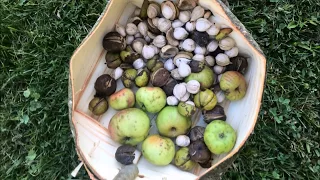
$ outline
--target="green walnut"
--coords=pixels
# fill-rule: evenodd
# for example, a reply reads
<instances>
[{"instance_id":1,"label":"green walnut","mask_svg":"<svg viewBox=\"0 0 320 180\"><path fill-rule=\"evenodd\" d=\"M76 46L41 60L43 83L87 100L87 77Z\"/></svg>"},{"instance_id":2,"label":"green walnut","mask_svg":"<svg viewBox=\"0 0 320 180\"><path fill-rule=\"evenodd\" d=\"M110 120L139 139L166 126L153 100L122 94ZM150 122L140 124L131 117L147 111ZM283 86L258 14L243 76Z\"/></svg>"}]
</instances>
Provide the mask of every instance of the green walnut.
<instances>
[{"instance_id":1,"label":"green walnut","mask_svg":"<svg viewBox=\"0 0 320 180\"><path fill-rule=\"evenodd\" d=\"M106 112L108 109L108 103L106 99L104 98L103 98L96 97L92 99L89 104L89 110L95 115L99 116Z\"/></svg>"},{"instance_id":2,"label":"green walnut","mask_svg":"<svg viewBox=\"0 0 320 180\"><path fill-rule=\"evenodd\" d=\"M205 64L205 66L202 71L201 71L198 73L192 73L188 76L185 78L185 82L187 83L192 80L196 80L200 83L201 89L204 89L209 88L213 85L215 77L215 75L212 70L207 66Z\"/></svg>"},{"instance_id":3,"label":"green walnut","mask_svg":"<svg viewBox=\"0 0 320 180\"><path fill-rule=\"evenodd\" d=\"M178 111L182 116L189 117L193 115L195 113L196 109L195 104L191 101L187 101L185 102L180 102L178 105Z\"/></svg>"},{"instance_id":4,"label":"green walnut","mask_svg":"<svg viewBox=\"0 0 320 180\"><path fill-rule=\"evenodd\" d=\"M211 90L207 89L204 90L199 92L194 96L194 102L196 106L196 107L200 108L204 110L211 110L216 106L217 102L217 98L215 94Z\"/></svg>"},{"instance_id":5,"label":"green walnut","mask_svg":"<svg viewBox=\"0 0 320 180\"><path fill-rule=\"evenodd\" d=\"M191 160L191 156L189 154L189 148L187 147L183 147L176 152L174 160L174 164L179 168L185 171L190 171L194 166L195 168L196 163L195 161Z\"/></svg>"}]
</instances>

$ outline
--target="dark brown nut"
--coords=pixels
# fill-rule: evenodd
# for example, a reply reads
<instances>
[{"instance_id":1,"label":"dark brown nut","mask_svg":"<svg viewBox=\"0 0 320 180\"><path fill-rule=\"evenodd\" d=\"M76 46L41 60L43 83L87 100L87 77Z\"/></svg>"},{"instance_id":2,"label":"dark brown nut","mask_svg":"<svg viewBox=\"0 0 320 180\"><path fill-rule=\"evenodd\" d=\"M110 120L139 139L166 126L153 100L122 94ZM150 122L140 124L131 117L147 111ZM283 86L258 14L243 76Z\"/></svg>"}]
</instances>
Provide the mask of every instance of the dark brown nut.
<instances>
[{"instance_id":1,"label":"dark brown nut","mask_svg":"<svg viewBox=\"0 0 320 180\"><path fill-rule=\"evenodd\" d=\"M212 165L212 159L207 160L209 161L203 163L199 163L199 165L203 168L210 168Z\"/></svg>"},{"instance_id":2,"label":"dark brown nut","mask_svg":"<svg viewBox=\"0 0 320 180\"><path fill-rule=\"evenodd\" d=\"M199 163L204 163L208 161L211 157L211 153L209 149L207 147L203 141L199 140L197 141L192 142L189 148L189 155L191 156L191 160L192 160Z\"/></svg>"},{"instance_id":3,"label":"dark brown nut","mask_svg":"<svg viewBox=\"0 0 320 180\"><path fill-rule=\"evenodd\" d=\"M122 61L120 57L119 53L114 53L108 52L105 57L105 58L107 65L108 68L115 69L121 65Z\"/></svg>"},{"instance_id":4,"label":"dark brown nut","mask_svg":"<svg viewBox=\"0 0 320 180\"><path fill-rule=\"evenodd\" d=\"M209 33L203 32L194 31L192 35L191 36L191 40L192 38L195 42L197 44L202 47L206 47L207 45L208 43L209 45L210 39L210 38L208 34Z\"/></svg>"},{"instance_id":5,"label":"dark brown nut","mask_svg":"<svg viewBox=\"0 0 320 180\"><path fill-rule=\"evenodd\" d=\"M205 67L205 63L203 62L192 60L189 65L191 69L191 72L194 73L198 73L202 71Z\"/></svg>"},{"instance_id":6,"label":"dark brown nut","mask_svg":"<svg viewBox=\"0 0 320 180\"><path fill-rule=\"evenodd\" d=\"M122 164L127 165L132 164L134 159L135 159L135 153L134 155L135 149L133 146L129 145L123 145L119 147L118 148L116 151L115 156L116 160Z\"/></svg>"},{"instance_id":7,"label":"dark brown nut","mask_svg":"<svg viewBox=\"0 0 320 180\"><path fill-rule=\"evenodd\" d=\"M230 64L226 67L227 69L225 70L230 71L237 71L243 74L244 74L248 66L248 63L247 58L240 56L235 57L230 59L231 64Z\"/></svg>"},{"instance_id":8,"label":"dark brown nut","mask_svg":"<svg viewBox=\"0 0 320 180\"><path fill-rule=\"evenodd\" d=\"M168 96L172 96L173 94L173 90L176 84L177 85L178 83L175 79L171 78L169 78L169 80L167 82L162 88L166 94Z\"/></svg>"},{"instance_id":9,"label":"dark brown nut","mask_svg":"<svg viewBox=\"0 0 320 180\"><path fill-rule=\"evenodd\" d=\"M198 140L202 141L205 139L203 139L205 128L200 126L196 126L192 128L189 133L189 137L192 143L193 142Z\"/></svg>"},{"instance_id":10,"label":"dark brown nut","mask_svg":"<svg viewBox=\"0 0 320 180\"><path fill-rule=\"evenodd\" d=\"M209 55L214 57L215 58L218 54L226 52L223 50L219 48L221 47L216 47L218 48L214 51L210 53L209 54Z\"/></svg>"},{"instance_id":11,"label":"dark brown nut","mask_svg":"<svg viewBox=\"0 0 320 180\"><path fill-rule=\"evenodd\" d=\"M117 32L109 32L104 36L102 44L105 50L107 50L109 52L119 52L125 49L126 47L126 39L123 37Z\"/></svg>"},{"instance_id":12,"label":"dark brown nut","mask_svg":"<svg viewBox=\"0 0 320 180\"><path fill-rule=\"evenodd\" d=\"M170 75L169 71L164 68L159 68L158 70L154 71L151 75L151 82L153 86L157 87L161 87L165 85L168 81L170 79Z\"/></svg>"},{"instance_id":13,"label":"dark brown nut","mask_svg":"<svg viewBox=\"0 0 320 180\"><path fill-rule=\"evenodd\" d=\"M122 63L119 67L124 70L131 69L133 69L133 66L130 64L126 63Z\"/></svg>"},{"instance_id":14,"label":"dark brown nut","mask_svg":"<svg viewBox=\"0 0 320 180\"><path fill-rule=\"evenodd\" d=\"M109 96L115 92L117 87L116 80L113 78L108 74L104 74L97 78L97 79L94 85L94 87L96 91L96 96L100 97L104 97Z\"/></svg>"},{"instance_id":15,"label":"dark brown nut","mask_svg":"<svg viewBox=\"0 0 320 180\"><path fill-rule=\"evenodd\" d=\"M98 116L103 114L104 113L108 110L108 103L106 99L104 98L94 97L96 98L93 98L90 102L88 107L89 109L93 114Z\"/></svg>"},{"instance_id":16,"label":"dark brown nut","mask_svg":"<svg viewBox=\"0 0 320 180\"><path fill-rule=\"evenodd\" d=\"M221 120L225 121L226 119L226 117L223 106L217 105L211 110L207 111L204 110L202 113L204 118L204 121L208 124L215 120Z\"/></svg>"},{"instance_id":17,"label":"dark brown nut","mask_svg":"<svg viewBox=\"0 0 320 180\"><path fill-rule=\"evenodd\" d=\"M135 83L137 87L144 87L148 85L149 79L149 72L146 70L141 69L138 73L136 78L135 79Z\"/></svg>"}]
</instances>

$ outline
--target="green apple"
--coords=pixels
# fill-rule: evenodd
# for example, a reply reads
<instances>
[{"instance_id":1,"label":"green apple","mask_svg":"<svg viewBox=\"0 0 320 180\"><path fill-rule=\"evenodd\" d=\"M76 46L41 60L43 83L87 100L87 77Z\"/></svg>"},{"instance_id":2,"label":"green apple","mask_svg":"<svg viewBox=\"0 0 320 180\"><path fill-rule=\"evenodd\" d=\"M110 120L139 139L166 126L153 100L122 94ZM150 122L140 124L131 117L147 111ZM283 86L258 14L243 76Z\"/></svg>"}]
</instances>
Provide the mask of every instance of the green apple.
<instances>
[{"instance_id":1,"label":"green apple","mask_svg":"<svg viewBox=\"0 0 320 180\"><path fill-rule=\"evenodd\" d=\"M237 136L235 131L229 124L224 121L220 120L214 120L216 121L212 121L210 124L209 123L205 129L204 136L204 141L206 145L211 152L215 154L220 154L227 153L231 151L235 144Z\"/></svg>"},{"instance_id":2,"label":"green apple","mask_svg":"<svg viewBox=\"0 0 320 180\"><path fill-rule=\"evenodd\" d=\"M111 119L109 123L108 128L110 135L113 140L122 144L136 145L141 142L147 137L149 130L150 126L150 122L149 118L145 112L139 109L135 108L130 108L128 109L122 110L115 114Z\"/></svg>"},{"instance_id":3,"label":"green apple","mask_svg":"<svg viewBox=\"0 0 320 180\"><path fill-rule=\"evenodd\" d=\"M240 73L236 71L228 71L224 73L223 73L220 80L220 87L223 92L224 90L224 93L227 99L231 101L234 101L242 99L245 96L247 88L246 82L244 76Z\"/></svg>"},{"instance_id":4,"label":"green apple","mask_svg":"<svg viewBox=\"0 0 320 180\"><path fill-rule=\"evenodd\" d=\"M158 113L166 104L166 95L164 91L161 88L157 87L140 87L136 93L136 101L139 107L144 110L151 113Z\"/></svg>"},{"instance_id":5,"label":"green apple","mask_svg":"<svg viewBox=\"0 0 320 180\"><path fill-rule=\"evenodd\" d=\"M157 117L156 122L157 127L160 134L164 136L171 137L175 137L179 135L182 135L187 133L191 126L191 121L189 117L183 116L178 112L178 108L175 106L167 106L161 110Z\"/></svg>"},{"instance_id":6,"label":"green apple","mask_svg":"<svg viewBox=\"0 0 320 180\"><path fill-rule=\"evenodd\" d=\"M164 166L169 164L173 159L175 155L175 146L172 140L168 138L155 134L148 137L143 141L142 146L142 153L145 158L151 163L155 165Z\"/></svg>"},{"instance_id":7,"label":"green apple","mask_svg":"<svg viewBox=\"0 0 320 180\"><path fill-rule=\"evenodd\" d=\"M118 110L122 110L124 109L133 107L135 103L135 96L132 90L128 88L124 88L119 91L116 92L109 97L109 104L113 109Z\"/></svg>"},{"instance_id":8,"label":"green apple","mask_svg":"<svg viewBox=\"0 0 320 180\"><path fill-rule=\"evenodd\" d=\"M187 77L185 78L185 82L187 83L192 80L196 80L200 83L201 89L204 89L209 88L213 85L215 77L215 73L214 75L212 68L211 70L208 66L204 66L206 67L201 71L198 73L192 73Z\"/></svg>"}]
</instances>

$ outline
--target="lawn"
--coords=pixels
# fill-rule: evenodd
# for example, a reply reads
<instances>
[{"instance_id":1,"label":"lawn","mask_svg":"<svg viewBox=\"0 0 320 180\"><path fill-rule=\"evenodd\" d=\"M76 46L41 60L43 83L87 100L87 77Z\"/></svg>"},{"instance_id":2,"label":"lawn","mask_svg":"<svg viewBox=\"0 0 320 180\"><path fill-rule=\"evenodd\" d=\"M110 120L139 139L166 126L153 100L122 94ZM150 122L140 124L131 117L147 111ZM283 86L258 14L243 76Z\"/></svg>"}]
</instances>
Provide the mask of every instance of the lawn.
<instances>
[{"instance_id":1,"label":"lawn","mask_svg":"<svg viewBox=\"0 0 320 180\"><path fill-rule=\"evenodd\" d=\"M0 0L0 60L1 64L0 79L0 126L1 130L0 137L0 179L71 179L70 172L79 164L69 126L67 101L68 85L68 62L73 52L93 26L106 4L105 1L77 0L49 0L45 1L35 0ZM320 175L320 122L319 118L320 96L320 0L230 0L230 4L234 13L243 23L253 35L267 56L267 77L265 86L264 97L258 121L254 132L223 179L318 179ZM77 178L88 179L86 172L82 169Z\"/></svg>"}]
</instances>

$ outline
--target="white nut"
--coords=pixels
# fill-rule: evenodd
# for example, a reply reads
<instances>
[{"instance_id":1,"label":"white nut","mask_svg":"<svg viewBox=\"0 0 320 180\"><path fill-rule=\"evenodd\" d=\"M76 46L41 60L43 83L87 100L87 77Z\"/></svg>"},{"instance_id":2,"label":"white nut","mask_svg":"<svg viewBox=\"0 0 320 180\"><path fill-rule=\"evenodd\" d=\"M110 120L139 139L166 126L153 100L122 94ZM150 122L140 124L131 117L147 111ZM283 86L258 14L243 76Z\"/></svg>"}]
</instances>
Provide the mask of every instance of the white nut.
<instances>
[{"instance_id":1,"label":"white nut","mask_svg":"<svg viewBox=\"0 0 320 180\"><path fill-rule=\"evenodd\" d=\"M181 27L185 24L179 20L174 20L172 23L172 28L176 28Z\"/></svg>"},{"instance_id":2,"label":"white nut","mask_svg":"<svg viewBox=\"0 0 320 180\"><path fill-rule=\"evenodd\" d=\"M198 45L196 45L196 47L194 51L195 54L205 55L207 50L205 47L202 47Z\"/></svg>"},{"instance_id":3,"label":"white nut","mask_svg":"<svg viewBox=\"0 0 320 180\"><path fill-rule=\"evenodd\" d=\"M173 90L173 94L178 100L182 100L180 99L183 98L187 92L186 86L183 84L179 84L175 85L175 86Z\"/></svg>"},{"instance_id":4,"label":"white nut","mask_svg":"<svg viewBox=\"0 0 320 180\"><path fill-rule=\"evenodd\" d=\"M161 35L159 35L155 37L152 43L154 45L159 48L161 48L166 45L166 40L165 36Z\"/></svg>"},{"instance_id":5,"label":"white nut","mask_svg":"<svg viewBox=\"0 0 320 180\"><path fill-rule=\"evenodd\" d=\"M141 68L145 67L146 64L145 63L141 58L138 59L133 62L133 67L138 70L139 69L143 69Z\"/></svg>"},{"instance_id":6,"label":"white nut","mask_svg":"<svg viewBox=\"0 0 320 180\"><path fill-rule=\"evenodd\" d=\"M218 28L214 25L213 25L207 30L206 31L210 36L214 36L218 34L220 30L219 28Z\"/></svg>"},{"instance_id":7,"label":"white nut","mask_svg":"<svg viewBox=\"0 0 320 180\"><path fill-rule=\"evenodd\" d=\"M156 17L152 19L152 21L153 25L157 27L158 25L158 20L161 18L158 17Z\"/></svg>"},{"instance_id":8,"label":"white nut","mask_svg":"<svg viewBox=\"0 0 320 180\"><path fill-rule=\"evenodd\" d=\"M155 56L156 52L154 48L150 45L144 45L142 51L142 56L146 59L150 59Z\"/></svg>"},{"instance_id":9,"label":"white nut","mask_svg":"<svg viewBox=\"0 0 320 180\"><path fill-rule=\"evenodd\" d=\"M205 58L204 55L200 54L195 54L197 55L194 55L192 59L196 61L204 62Z\"/></svg>"},{"instance_id":10,"label":"white nut","mask_svg":"<svg viewBox=\"0 0 320 180\"><path fill-rule=\"evenodd\" d=\"M206 64L210 66L214 66L215 62L215 59L211 56L206 56L205 59Z\"/></svg>"},{"instance_id":11,"label":"white nut","mask_svg":"<svg viewBox=\"0 0 320 180\"><path fill-rule=\"evenodd\" d=\"M147 35L148 28L146 22L140 22L138 25L138 29L140 33L144 36L148 36Z\"/></svg>"},{"instance_id":12,"label":"white nut","mask_svg":"<svg viewBox=\"0 0 320 180\"><path fill-rule=\"evenodd\" d=\"M200 6L196 6L193 10L191 15L191 19L189 20L194 21L195 21L200 18L204 16L205 11L204 8L203 8Z\"/></svg>"},{"instance_id":13,"label":"white nut","mask_svg":"<svg viewBox=\"0 0 320 180\"><path fill-rule=\"evenodd\" d=\"M132 23L128 23L126 27L126 33L129 35L135 35L138 31L138 29L136 25Z\"/></svg>"},{"instance_id":14,"label":"white nut","mask_svg":"<svg viewBox=\"0 0 320 180\"><path fill-rule=\"evenodd\" d=\"M189 105L195 106L195 103L194 102L189 100L189 101L184 102Z\"/></svg>"},{"instance_id":15,"label":"white nut","mask_svg":"<svg viewBox=\"0 0 320 180\"><path fill-rule=\"evenodd\" d=\"M166 62L164 64L164 68L168 70L168 71L172 71L175 67L175 66L172 59L170 59L166 60Z\"/></svg>"},{"instance_id":16,"label":"white nut","mask_svg":"<svg viewBox=\"0 0 320 180\"><path fill-rule=\"evenodd\" d=\"M148 44L149 43L151 42L151 38L149 36L145 36L144 38Z\"/></svg>"},{"instance_id":17,"label":"white nut","mask_svg":"<svg viewBox=\"0 0 320 180\"><path fill-rule=\"evenodd\" d=\"M130 35L126 36L126 44L128 44L128 45L132 44L133 40L134 42L135 37L133 36L128 36Z\"/></svg>"},{"instance_id":18,"label":"white nut","mask_svg":"<svg viewBox=\"0 0 320 180\"><path fill-rule=\"evenodd\" d=\"M113 74L112 75L115 80L119 79L122 75L123 73L123 69L119 67L117 67L113 72Z\"/></svg>"},{"instance_id":19,"label":"white nut","mask_svg":"<svg viewBox=\"0 0 320 180\"><path fill-rule=\"evenodd\" d=\"M160 18L158 21L158 26L157 26L160 31L163 32L167 32L171 27L171 21L167 19L163 18Z\"/></svg>"},{"instance_id":20,"label":"white nut","mask_svg":"<svg viewBox=\"0 0 320 180\"><path fill-rule=\"evenodd\" d=\"M231 37L227 37L219 41L219 45L220 49L225 50L229 50L235 46L235 42L234 39L231 38Z\"/></svg>"},{"instance_id":21,"label":"white nut","mask_svg":"<svg viewBox=\"0 0 320 180\"><path fill-rule=\"evenodd\" d=\"M177 67L175 70L174 68L171 72L171 76L176 80L182 80L183 79L180 75Z\"/></svg>"},{"instance_id":22,"label":"white nut","mask_svg":"<svg viewBox=\"0 0 320 180\"><path fill-rule=\"evenodd\" d=\"M190 75L191 74L191 70L190 66L185 63L181 63L179 67L178 66L178 71L181 77L185 78L186 77Z\"/></svg>"},{"instance_id":23,"label":"white nut","mask_svg":"<svg viewBox=\"0 0 320 180\"><path fill-rule=\"evenodd\" d=\"M217 98L217 102L219 103L222 103L225 99L225 93L224 95L223 91L219 91L216 93L215 94Z\"/></svg>"},{"instance_id":24,"label":"white nut","mask_svg":"<svg viewBox=\"0 0 320 180\"><path fill-rule=\"evenodd\" d=\"M217 65L213 67L213 69L214 73L218 75L223 73L224 71L225 73L226 67Z\"/></svg>"},{"instance_id":25,"label":"white nut","mask_svg":"<svg viewBox=\"0 0 320 180\"><path fill-rule=\"evenodd\" d=\"M122 25L118 24L116 24L116 30L121 36L125 37L126 35L125 29Z\"/></svg>"},{"instance_id":26,"label":"white nut","mask_svg":"<svg viewBox=\"0 0 320 180\"><path fill-rule=\"evenodd\" d=\"M157 47L153 45L150 45L151 49L152 47L154 51L156 55L157 54L160 52L160 49Z\"/></svg>"},{"instance_id":27,"label":"white nut","mask_svg":"<svg viewBox=\"0 0 320 180\"><path fill-rule=\"evenodd\" d=\"M141 33L139 32L138 32L133 36L136 38L142 38L143 37Z\"/></svg>"},{"instance_id":28,"label":"white nut","mask_svg":"<svg viewBox=\"0 0 320 180\"><path fill-rule=\"evenodd\" d=\"M173 9L171 9L171 7L166 4L163 4L161 8L162 13L163 17L165 17L167 19L172 19L175 15Z\"/></svg>"},{"instance_id":29,"label":"white nut","mask_svg":"<svg viewBox=\"0 0 320 180\"><path fill-rule=\"evenodd\" d=\"M183 102L188 101L189 97L190 97L190 93L189 92L185 92L187 93L179 100Z\"/></svg>"},{"instance_id":30,"label":"white nut","mask_svg":"<svg viewBox=\"0 0 320 180\"><path fill-rule=\"evenodd\" d=\"M189 32L193 32L194 31L196 27L196 23L194 22L187 22L185 26L186 30Z\"/></svg>"},{"instance_id":31,"label":"white nut","mask_svg":"<svg viewBox=\"0 0 320 180\"><path fill-rule=\"evenodd\" d=\"M216 58L216 64L220 66L226 66L230 64L230 60L228 56L227 55L223 53L219 53L216 57L215 60Z\"/></svg>"},{"instance_id":32,"label":"white nut","mask_svg":"<svg viewBox=\"0 0 320 180\"><path fill-rule=\"evenodd\" d=\"M187 85L187 91L192 94L197 94L199 92L200 88L200 83L196 80L192 80L188 82Z\"/></svg>"},{"instance_id":33,"label":"white nut","mask_svg":"<svg viewBox=\"0 0 320 180\"><path fill-rule=\"evenodd\" d=\"M196 23L196 30L200 32L204 32L208 30L212 25L212 23L208 20L204 18L201 18L197 20Z\"/></svg>"},{"instance_id":34,"label":"white nut","mask_svg":"<svg viewBox=\"0 0 320 180\"><path fill-rule=\"evenodd\" d=\"M214 52L218 47L218 42L214 40L210 42L207 46L207 51L210 52Z\"/></svg>"},{"instance_id":35,"label":"white nut","mask_svg":"<svg viewBox=\"0 0 320 180\"><path fill-rule=\"evenodd\" d=\"M195 43L192 39L188 39L184 40L184 41L182 45L184 50L190 52L194 51L195 49L196 44Z\"/></svg>"},{"instance_id":36,"label":"white nut","mask_svg":"<svg viewBox=\"0 0 320 180\"><path fill-rule=\"evenodd\" d=\"M132 46L133 50L137 52L139 54L141 54L144 46L143 42L136 40L132 43Z\"/></svg>"},{"instance_id":37,"label":"white nut","mask_svg":"<svg viewBox=\"0 0 320 180\"><path fill-rule=\"evenodd\" d=\"M220 29L220 25L218 24L217 24L219 17L217 16L212 15L207 19L218 28Z\"/></svg>"},{"instance_id":38,"label":"white nut","mask_svg":"<svg viewBox=\"0 0 320 180\"><path fill-rule=\"evenodd\" d=\"M225 54L230 58L236 57L238 55L239 51L238 47L234 47L229 50L225 51Z\"/></svg>"},{"instance_id":39,"label":"white nut","mask_svg":"<svg viewBox=\"0 0 320 180\"><path fill-rule=\"evenodd\" d=\"M174 64L178 67L179 67L181 63L185 63L188 64L192 61L190 59L184 58L177 58L174 62Z\"/></svg>"},{"instance_id":40,"label":"white nut","mask_svg":"<svg viewBox=\"0 0 320 180\"><path fill-rule=\"evenodd\" d=\"M184 23L188 22L190 20L191 16L191 12L189 11L181 11L179 14L179 20Z\"/></svg>"},{"instance_id":41,"label":"white nut","mask_svg":"<svg viewBox=\"0 0 320 180\"><path fill-rule=\"evenodd\" d=\"M184 135L179 135L178 137L177 135L176 142L176 143L178 146L185 147L189 146L190 142L190 138L188 136Z\"/></svg>"},{"instance_id":42,"label":"white nut","mask_svg":"<svg viewBox=\"0 0 320 180\"><path fill-rule=\"evenodd\" d=\"M167 104L173 106L178 105L179 101L175 96L170 96L168 97L167 98Z\"/></svg>"},{"instance_id":43,"label":"white nut","mask_svg":"<svg viewBox=\"0 0 320 180\"><path fill-rule=\"evenodd\" d=\"M183 40L187 38L189 34L184 28L180 27L176 28L175 28L173 33L173 37L178 40Z\"/></svg>"}]
</instances>

